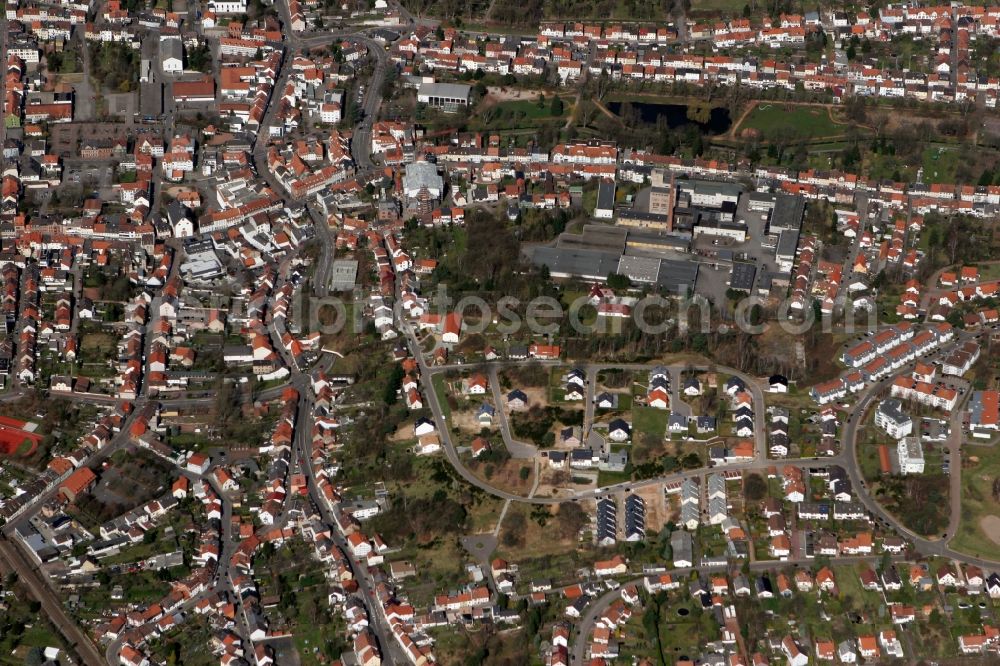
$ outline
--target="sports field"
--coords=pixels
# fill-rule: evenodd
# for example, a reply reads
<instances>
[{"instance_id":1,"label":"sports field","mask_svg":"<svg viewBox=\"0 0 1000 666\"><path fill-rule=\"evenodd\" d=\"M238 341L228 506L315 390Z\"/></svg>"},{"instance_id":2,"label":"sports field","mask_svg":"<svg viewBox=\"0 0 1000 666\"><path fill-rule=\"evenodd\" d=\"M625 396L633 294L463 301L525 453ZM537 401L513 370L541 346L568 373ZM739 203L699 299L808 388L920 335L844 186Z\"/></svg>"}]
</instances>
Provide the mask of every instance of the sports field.
<instances>
[{"instance_id":1,"label":"sports field","mask_svg":"<svg viewBox=\"0 0 1000 666\"><path fill-rule=\"evenodd\" d=\"M38 443L43 439L42 435L31 431L25 428L33 428L34 424L7 417L0 417L0 455L7 456L18 455L24 457L32 455L37 447Z\"/></svg>"}]
</instances>

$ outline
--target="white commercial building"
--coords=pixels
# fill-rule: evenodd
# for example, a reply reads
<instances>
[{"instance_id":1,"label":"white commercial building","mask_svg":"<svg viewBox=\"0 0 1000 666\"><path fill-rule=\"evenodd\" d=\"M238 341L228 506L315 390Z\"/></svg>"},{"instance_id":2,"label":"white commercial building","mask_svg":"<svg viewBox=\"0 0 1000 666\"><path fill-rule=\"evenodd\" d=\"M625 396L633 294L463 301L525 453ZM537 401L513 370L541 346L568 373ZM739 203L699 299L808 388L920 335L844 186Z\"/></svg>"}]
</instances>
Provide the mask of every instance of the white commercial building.
<instances>
[{"instance_id":1,"label":"white commercial building","mask_svg":"<svg viewBox=\"0 0 1000 666\"><path fill-rule=\"evenodd\" d=\"M897 399L887 399L880 402L875 413L875 425L882 429L895 439L901 439L911 434L913 425L911 417L902 411L902 402Z\"/></svg>"},{"instance_id":2,"label":"white commercial building","mask_svg":"<svg viewBox=\"0 0 1000 666\"><path fill-rule=\"evenodd\" d=\"M433 199L440 199L444 189L444 182L435 164L423 161L418 161L407 165L402 181L405 198L415 198L422 193Z\"/></svg>"},{"instance_id":3,"label":"white commercial building","mask_svg":"<svg viewBox=\"0 0 1000 666\"><path fill-rule=\"evenodd\" d=\"M425 82L420 84L417 95L417 102L440 108L446 111L455 111L460 107L469 105L471 87L463 84L443 83L433 83Z\"/></svg>"},{"instance_id":4,"label":"white commercial building","mask_svg":"<svg viewBox=\"0 0 1000 666\"><path fill-rule=\"evenodd\" d=\"M184 51L182 42L179 37L168 37L160 40L159 44L161 64L162 71L166 74L179 74L183 72L183 55Z\"/></svg>"},{"instance_id":5,"label":"white commercial building","mask_svg":"<svg viewBox=\"0 0 1000 666\"><path fill-rule=\"evenodd\" d=\"M597 201L594 213L594 217L600 219L612 219L614 214L616 186L613 179L605 179L599 184Z\"/></svg>"},{"instance_id":6,"label":"white commercial building","mask_svg":"<svg viewBox=\"0 0 1000 666\"><path fill-rule=\"evenodd\" d=\"M900 473L904 475L911 474L922 474L924 471L924 456L921 443L919 437L906 437L899 441L897 447L900 469Z\"/></svg>"},{"instance_id":7,"label":"white commercial building","mask_svg":"<svg viewBox=\"0 0 1000 666\"><path fill-rule=\"evenodd\" d=\"M245 0L210 0L209 5L209 9L217 14L241 14L246 13L247 8L247 4Z\"/></svg>"}]
</instances>

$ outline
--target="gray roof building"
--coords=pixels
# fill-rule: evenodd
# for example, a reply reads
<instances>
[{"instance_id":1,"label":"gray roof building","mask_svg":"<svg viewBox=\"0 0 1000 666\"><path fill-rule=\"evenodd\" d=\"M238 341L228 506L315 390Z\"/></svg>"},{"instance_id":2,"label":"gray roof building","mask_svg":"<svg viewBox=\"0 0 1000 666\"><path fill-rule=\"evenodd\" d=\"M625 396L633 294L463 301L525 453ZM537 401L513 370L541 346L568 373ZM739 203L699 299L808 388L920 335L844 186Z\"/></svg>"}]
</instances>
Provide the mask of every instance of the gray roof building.
<instances>
[{"instance_id":1,"label":"gray roof building","mask_svg":"<svg viewBox=\"0 0 1000 666\"><path fill-rule=\"evenodd\" d=\"M610 218L613 214L615 203L615 193L616 189L614 180L608 179L600 181L598 189L597 203L594 216Z\"/></svg>"},{"instance_id":2,"label":"gray roof building","mask_svg":"<svg viewBox=\"0 0 1000 666\"><path fill-rule=\"evenodd\" d=\"M799 231L796 229L787 229L780 232L775 254L777 259L780 261L790 262L794 260L799 238Z\"/></svg>"},{"instance_id":3,"label":"gray roof building","mask_svg":"<svg viewBox=\"0 0 1000 666\"><path fill-rule=\"evenodd\" d=\"M617 537L617 506L614 500L609 498L604 498L597 501L596 532L597 540L599 544L605 545L616 542Z\"/></svg>"},{"instance_id":4,"label":"gray roof building","mask_svg":"<svg viewBox=\"0 0 1000 666\"><path fill-rule=\"evenodd\" d=\"M890 421L898 426L902 426L911 421L910 417L902 409L902 403L899 399L889 398L880 402L877 407L877 413L883 419Z\"/></svg>"},{"instance_id":5,"label":"gray roof building","mask_svg":"<svg viewBox=\"0 0 1000 666\"><path fill-rule=\"evenodd\" d=\"M471 87L463 84L447 83L433 83L425 82L420 85L417 95L417 102L444 109L446 111L455 111L458 107L469 105Z\"/></svg>"},{"instance_id":6,"label":"gray roof building","mask_svg":"<svg viewBox=\"0 0 1000 666\"><path fill-rule=\"evenodd\" d=\"M357 260L338 259L334 261L331 268L330 287L331 291L348 291L354 289L356 282L358 266Z\"/></svg>"},{"instance_id":7,"label":"gray roof building","mask_svg":"<svg viewBox=\"0 0 1000 666\"><path fill-rule=\"evenodd\" d=\"M544 247L534 247L531 255L532 261L537 266L546 265L552 277L580 277L585 279L605 281L609 274L617 273L620 255L612 253L592 250Z\"/></svg>"},{"instance_id":8,"label":"gray roof building","mask_svg":"<svg viewBox=\"0 0 1000 666\"><path fill-rule=\"evenodd\" d=\"M688 532L681 530L677 530L671 533L670 539L673 562L675 566L685 565L689 566L694 563L693 556L693 544L691 536Z\"/></svg>"},{"instance_id":9,"label":"gray roof building","mask_svg":"<svg viewBox=\"0 0 1000 666\"><path fill-rule=\"evenodd\" d=\"M634 541L641 540L645 535L645 503L641 496L630 494L625 499L625 541Z\"/></svg>"},{"instance_id":10,"label":"gray roof building","mask_svg":"<svg viewBox=\"0 0 1000 666\"><path fill-rule=\"evenodd\" d=\"M735 262L732 267L729 282L729 288L740 291L749 292L753 290L757 269L753 264L739 262Z\"/></svg>"},{"instance_id":11,"label":"gray roof building","mask_svg":"<svg viewBox=\"0 0 1000 666\"><path fill-rule=\"evenodd\" d=\"M166 71L170 71L178 66L183 64L183 56L184 52L182 40L174 38L159 39L159 48L161 67Z\"/></svg>"},{"instance_id":12,"label":"gray roof building","mask_svg":"<svg viewBox=\"0 0 1000 666\"><path fill-rule=\"evenodd\" d=\"M626 276L634 282L647 283L655 283L658 277L660 268L660 260L655 258L628 256L621 256L617 271L618 274Z\"/></svg>"},{"instance_id":13,"label":"gray roof building","mask_svg":"<svg viewBox=\"0 0 1000 666\"><path fill-rule=\"evenodd\" d=\"M779 193L776 197L774 206L771 212L769 223L769 232L774 233L786 230L798 231L801 227L805 209L805 199L801 196Z\"/></svg>"},{"instance_id":14,"label":"gray roof building","mask_svg":"<svg viewBox=\"0 0 1000 666\"><path fill-rule=\"evenodd\" d=\"M444 182L437 169L436 165L429 162L419 161L407 165L402 181L405 196L414 197L424 189L433 198L440 198L443 192Z\"/></svg>"}]
</instances>

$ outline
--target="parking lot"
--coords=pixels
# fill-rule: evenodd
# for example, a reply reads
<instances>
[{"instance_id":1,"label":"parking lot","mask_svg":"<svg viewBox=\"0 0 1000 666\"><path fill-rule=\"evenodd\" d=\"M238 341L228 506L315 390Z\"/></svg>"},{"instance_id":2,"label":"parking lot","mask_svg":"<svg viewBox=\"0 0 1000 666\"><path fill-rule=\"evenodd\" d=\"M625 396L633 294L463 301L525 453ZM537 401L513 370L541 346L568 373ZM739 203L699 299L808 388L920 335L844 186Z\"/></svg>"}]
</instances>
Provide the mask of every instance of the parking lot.
<instances>
[{"instance_id":1,"label":"parking lot","mask_svg":"<svg viewBox=\"0 0 1000 666\"><path fill-rule=\"evenodd\" d=\"M63 174L63 183L70 186L77 185L83 188L84 197L91 196L95 193L103 199L111 199L114 194L112 187L114 183L114 167L106 163L95 164L91 162L77 162L73 164L67 164Z\"/></svg>"},{"instance_id":2,"label":"parking lot","mask_svg":"<svg viewBox=\"0 0 1000 666\"><path fill-rule=\"evenodd\" d=\"M70 184L81 184L92 189L110 189L113 184L113 167L106 164L98 164L86 162L82 162L77 164L67 165L64 174L64 182Z\"/></svg>"},{"instance_id":3,"label":"parking lot","mask_svg":"<svg viewBox=\"0 0 1000 666\"><path fill-rule=\"evenodd\" d=\"M126 120L131 120L134 116L138 107L138 101L135 92L131 93L121 93L107 94L105 98L107 102L108 113L113 116Z\"/></svg>"},{"instance_id":4,"label":"parking lot","mask_svg":"<svg viewBox=\"0 0 1000 666\"><path fill-rule=\"evenodd\" d=\"M65 123L52 125L51 130L52 151L63 158L78 156L81 138L85 137L89 139L105 140L111 140L123 135L121 123L87 123Z\"/></svg>"}]
</instances>

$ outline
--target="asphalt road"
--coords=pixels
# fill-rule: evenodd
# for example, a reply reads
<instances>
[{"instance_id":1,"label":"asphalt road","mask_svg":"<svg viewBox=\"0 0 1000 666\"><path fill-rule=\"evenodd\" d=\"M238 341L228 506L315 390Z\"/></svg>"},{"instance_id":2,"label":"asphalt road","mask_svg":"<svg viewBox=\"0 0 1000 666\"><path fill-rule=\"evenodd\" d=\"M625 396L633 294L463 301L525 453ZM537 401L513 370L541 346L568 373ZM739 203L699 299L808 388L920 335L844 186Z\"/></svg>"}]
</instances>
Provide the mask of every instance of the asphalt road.
<instances>
[{"instance_id":1,"label":"asphalt road","mask_svg":"<svg viewBox=\"0 0 1000 666\"><path fill-rule=\"evenodd\" d=\"M626 482L557 497L523 496L496 488L474 475L462 462L452 439L449 427L439 427L438 431L448 460L462 478L486 492L502 499L535 504L554 504L585 499L591 499L615 492L672 482L718 469L734 468L738 469L763 468L776 463L767 459L766 434L764 422L764 399L762 390L746 375L733 368L715 366L717 370L739 376L745 380L754 397L755 437L755 459L753 464L736 465L714 468L705 468L638 481ZM408 322L401 323L411 353L418 362L423 392L436 423L440 426L447 423L433 384L434 375L460 366L431 366L426 363L416 335ZM594 376L603 369L647 370L651 366L643 364L581 364L588 376ZM782 460L781 464L800 464L804 466L828 465L838 462L837 458ZM509 362L494 362L486 365L492 380L496 384L494 367L508 365ZM592 382L588 388L588 399L592 398L593 386ZM512 448L518 448L515 442Z\"/></svg>"},{"instance_id":2,"label":"asphalt road","mask_svg":"<svg viewBox=\"0 0 1000 666\"><path fill-rule=\"evenodd\" d=\"M861 475L856 452L857 430L878 396L890 386L895 376L914 367L913 361L894 375L872 385L860 393L843 430L841 453L832 457L775 460L767 458L766 429L764 421L764 393L745 375L731 368L716 366L719 371L741 376L751 389L754 397L755 435L755 458L753 462L693 470L641 481L627 482L558 497L526 497L495 488L474 475L463 464L452 441L448 426L438 429L447 458L462 478L488 493L502 499L537 504L550 504L589 499L629 489L673 482L719 469L762 470L774 465L808 467L840 465L847 471L856 495L877 520L910 539L918 553L943 556L989 568L1000 568L1000 560L971 556L948 548L946 539L926 539L909 530L872 498ZM464 366L450 365L432 367L426 363L414 331L407 322L402 327L411 352L420 365L422 387L435 420L439 425L447 422L433 386L433 375ZM639 364L584 364L589 377L603 369L643 370L650 366ZM940 358L971 338L968 334L960 333L952 341L921 361L931 361ZM952 497L951 516L960 517L960 497ZM496 381L493 366L503 366L502 362L489 363L491 381ZM960 468L952 466L951 475L960 474ZM956 525L950 525L948 536L954 535ZM593 382L587 391L593 392Z\"/></svg>"},{"instance_id":3,"label":"asphalt road","mask_svg":"<svg viewBox=\"0 0 1000 666\"><path fill-rule=\"evenodd\" d=\"M330 529L333 542L342 550L347 558L359 587L359 596L368 611L369 626L378 640L382 652L383 663L392 664L408 663L392 633L380 602L375 596L374 582L367 568L352 552L344 534L340 531L328 501L320 491L316 481L315 471L311 463L313 408L312 390L308 387L308 377L304 375L297 375L300 396L296 429L295 444L306 475L310 497Z\"/></svg>"},{"instance_id":4,"label":"asphalt road","mask_svg":"<svg viewBox=\"0 0 1000 666\"><path fill-rule=\"evenodd\" d=\"M948 539L954 536L961 513L961 494L951 493L949 511L951 520L943 538L929 539L911 531L873 499L861 474L857 458L857 441L858 429L863 422L868 411L875 403L880 393L891 385L895 375L871 386L860 394L843 431L841 456L857 497L879 521L895 530L912 542L916 551L924 555L936 555L983 567L997 569L1000 565L1000 560L973 556L949 548ZM970 339L970 335L958 332L952 342L922 361L927 362L937 359ZM951 466L952 486L960 488L960 479L954 477L961 475L961 465ZM953 459L957 455L956 446L951 445ZM912 370L913 363L909 363L905 369ZM960 413L957 406L955 412Z\"/></svg>"},{"instance_id":5,"label":"asphalt road","mask_svg":"<svg viewBox=\"0 0 1000 666\"><path fill-rule=\"evenodd\" d=\"M374 70L366 86L364 98L361 105L363 115L354 129L351 141L351 153L358 170L362 172L371 172L378 167L371 159L372 124L376 121L378 110L382 100L382 86L388 61L388 56L383 46L363 33L347 33L339 36L344 40L364 45L375 60ZM302 46L317 46L329 44L330 35L298 38Z\"/></svg>"},{"instance_id":6,"label":"asphalt road","mask_svg":"<svg viewBox=\"0 0 1000 666\"><path fill-rule=\"evenodd\" d=\"M489 367L488 372L489 381L496 409L496 413L501 434L509 454L514 458L533 458L537 453L537 447L530 443L515 439L510 427L510 419L505 404L505 399L502 393L498 374L499 366L495 364Z\"/></svg>"}]
</instances>

